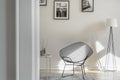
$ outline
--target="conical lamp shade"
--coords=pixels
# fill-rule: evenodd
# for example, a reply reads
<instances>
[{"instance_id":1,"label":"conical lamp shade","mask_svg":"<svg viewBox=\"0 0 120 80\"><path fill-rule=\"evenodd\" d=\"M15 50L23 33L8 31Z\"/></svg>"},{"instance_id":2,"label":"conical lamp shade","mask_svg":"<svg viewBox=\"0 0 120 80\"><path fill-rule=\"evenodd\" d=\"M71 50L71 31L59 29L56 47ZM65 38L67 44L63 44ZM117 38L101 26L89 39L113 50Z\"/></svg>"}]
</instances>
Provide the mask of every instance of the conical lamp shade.
<instances>
[{"instance_id":1,"label":"conical lamp shade","mask_svg":"<svg viewBox=\"0 0 120 80\"><path fill-rule=\"evenodd\" d=\"M117 20L118 19L112 18L108 18L106 21L108 27L118 27Z\"/></svg>"}]
</instances>

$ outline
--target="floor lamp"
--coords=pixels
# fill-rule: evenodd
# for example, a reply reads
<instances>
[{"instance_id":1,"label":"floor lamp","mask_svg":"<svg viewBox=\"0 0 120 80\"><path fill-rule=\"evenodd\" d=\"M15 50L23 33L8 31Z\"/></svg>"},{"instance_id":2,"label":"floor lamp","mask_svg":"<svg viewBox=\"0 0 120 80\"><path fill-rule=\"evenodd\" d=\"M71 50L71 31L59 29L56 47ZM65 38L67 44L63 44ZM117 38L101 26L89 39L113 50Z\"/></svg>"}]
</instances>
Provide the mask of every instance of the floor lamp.
<instances>
[{"instance_id":1,"label":"floor lamp","mask_svg":"<svg viewBox=\"0 0 120 80\"><path fill-rule=\"evenodd\" d=\"M107 50L105 62L105 70L109 70L108 65L109 65L110 57L112 58L110 59L112 59L110 63L113 65L111 65L112 67L112 71L116 71L117 69L116 60L115 56L116 57L114 46L114 42L113 33L113 28L116 27L117 27L117 20L115 19L110 18L106 20L107 25L110 29L108 43ZM112 56L109 55L111 54ZM110 70L111 70L111 69L110 68Z\"/></svg>"}]
</instances>

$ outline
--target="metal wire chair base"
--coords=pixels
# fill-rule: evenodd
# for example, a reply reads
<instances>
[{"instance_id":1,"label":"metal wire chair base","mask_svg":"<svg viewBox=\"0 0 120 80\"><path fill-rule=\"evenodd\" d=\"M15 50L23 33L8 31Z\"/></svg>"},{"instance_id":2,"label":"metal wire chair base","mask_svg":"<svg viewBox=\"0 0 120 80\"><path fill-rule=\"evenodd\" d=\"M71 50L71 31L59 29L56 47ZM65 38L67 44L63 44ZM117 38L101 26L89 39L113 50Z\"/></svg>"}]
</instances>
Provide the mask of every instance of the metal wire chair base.
<instances>
[{"instance_id":1,"label":"metal wire chair base","mask_svg":"<svg viewBox=\"0 0 120 80\"><path fill-rule=\"evenodd\" d=\"M63 70L61 78L62 77L63 78L71 76L74 76L75 72L74 67L74 63L72 64L73 68L72 72L74 73L68 75L64 75L65 70L66 66L66 65L70 65L71 64L66 64L66 62ZM83 80L85 80L85 75L86 75L85 71L84 62L81 66L82 76Z\"/></svg>"}]
</instances>

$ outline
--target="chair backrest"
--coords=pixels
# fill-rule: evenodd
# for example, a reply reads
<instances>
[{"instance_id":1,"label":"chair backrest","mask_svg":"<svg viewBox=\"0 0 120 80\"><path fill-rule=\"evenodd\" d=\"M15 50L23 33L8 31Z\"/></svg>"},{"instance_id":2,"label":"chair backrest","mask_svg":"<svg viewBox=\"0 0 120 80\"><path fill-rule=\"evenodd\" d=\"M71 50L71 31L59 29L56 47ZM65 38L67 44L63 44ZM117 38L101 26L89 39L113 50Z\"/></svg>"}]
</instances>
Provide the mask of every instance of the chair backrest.
<instances>
[{"instance_id":1,"label":"chair backrest","mask_svg":"<svg viewBox=\"0 0 120 80\"><path fill-rule=\"evenodd\" d=\"M73 62L77 62L85 60L90 56L92 55L93 51L91 48L92 47L89 47L86 43L82 42L77 42L75 43L74 43L65 47L60 50L60 56L64 61L71 62L72 61Z\"/></svg>"}]
</instances>

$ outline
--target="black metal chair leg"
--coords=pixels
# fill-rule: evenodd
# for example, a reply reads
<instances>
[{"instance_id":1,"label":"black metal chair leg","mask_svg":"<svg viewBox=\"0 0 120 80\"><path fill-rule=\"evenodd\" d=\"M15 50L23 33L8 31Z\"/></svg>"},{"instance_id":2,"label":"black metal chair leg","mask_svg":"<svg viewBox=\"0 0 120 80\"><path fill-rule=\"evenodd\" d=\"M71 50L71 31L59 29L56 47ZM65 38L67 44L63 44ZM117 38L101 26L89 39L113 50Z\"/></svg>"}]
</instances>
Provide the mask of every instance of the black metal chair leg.
<instances>
[{"instance_id":1,"label":"black metal chair leg","mask_svg":"<svg viewBox=\"0 0 120 80\"><path fill-rule=\"evenodd\" d=\"M65 63L64 69L62 73L62 79L64 77L64 73L66 65Z\"/></svg>"},{"instance_id":2,"label":"black metal chair leg","mask_svg":"<svg viewBox=\"0 0 120 80\"><path fill-rule=\"evenodd\" d=\"M83 80L85 80L85 76L84 67L82 64L81 68L82 72L82 76Z\"/></svg>"},{"instance_id":3,"label":"black metal chair leg","mask_svg":"<svg viewBox=\"0 0 120 80\"><path fill-rule=\"evenodd\" d=\"M73 76L75 72L74 71L74 62L73 65Z\"/></svg>"},{"instance_id":4,"label":"black metal chair leg","mask_svg":"<svg viewBox=\"0 0 120 80\"><path fill-rule=\"evenodd\" d=\"M84 75L86 75L84 63L83 65Z\"/></svg>"},{"instance_id":5,"label":"black metal chair leg","mask_svg":"<svg viewBox=\"0 0 120 80\"><path fill-rule=\"evenodd\" d=\"M67 65L66 62L62 73L62 78L69 76L73 76L75 73L74 67L74 63L73 62L73 67L72 71L73 73L69 75L64 76L65 69Z\"/></svg>"}]
</instances>

